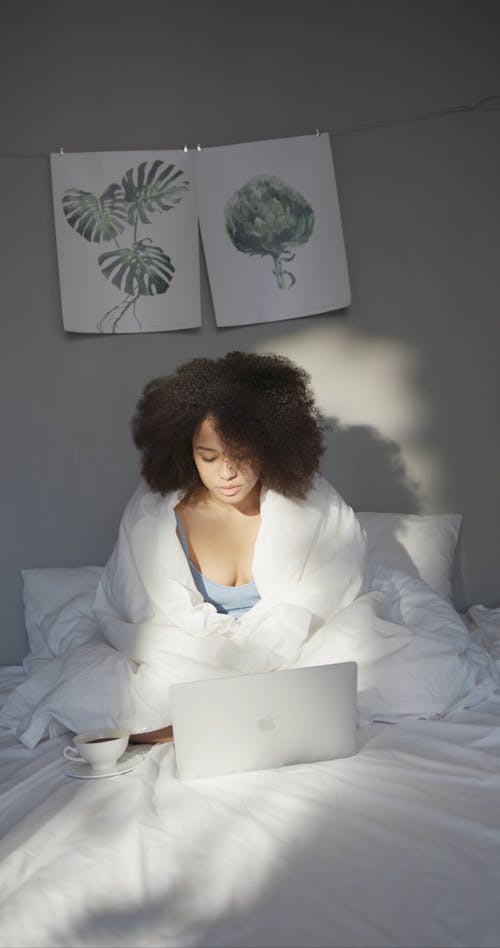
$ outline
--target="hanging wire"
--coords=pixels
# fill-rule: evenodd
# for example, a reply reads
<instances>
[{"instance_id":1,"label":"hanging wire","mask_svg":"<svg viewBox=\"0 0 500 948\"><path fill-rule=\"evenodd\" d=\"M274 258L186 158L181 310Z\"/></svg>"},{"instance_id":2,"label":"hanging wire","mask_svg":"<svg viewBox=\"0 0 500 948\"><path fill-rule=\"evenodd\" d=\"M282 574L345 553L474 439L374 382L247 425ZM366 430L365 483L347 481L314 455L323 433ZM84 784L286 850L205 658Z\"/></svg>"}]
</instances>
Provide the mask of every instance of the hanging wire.
<instances>
[{"instance_id":1,"label":"hanging wire","mask_svg":"<svg viewBox=\"0 0 500 948\"><path fill-rule=\"evenodd\" d=\"M500 94L491 94L472 103L447 107L423 113L411 113L407 115L399 116L389 119L336 129L331 132L332 136L336 136L354 133L360 131L403 124L425 120L431 118L464 112L485 111L496 111L500 110Z\"/></svg>"},{"instance_id":2,"label":"hanging wire","mask_svg":"<svg viewBox=\"0 0 500 948\"><path fill-rule=\"evenodd\" d=\"M489 95L481 98L472 103L446 107L422 113L412 113L372 122L331 130L330 134L334 137L380 128L401 125L433 118L460 113L500 111L500 93ZM0 158L23 158L46 159L48 155L35 152L25 151L0 151ZM64 147L59 147L59 155L64 156ZM201 145L195 145L197 151L201 151ZM315 134L320 135L320 129L316 128ZM183 150L188 152L188 147L184 146Z\"/></svg>"}]
</instances>

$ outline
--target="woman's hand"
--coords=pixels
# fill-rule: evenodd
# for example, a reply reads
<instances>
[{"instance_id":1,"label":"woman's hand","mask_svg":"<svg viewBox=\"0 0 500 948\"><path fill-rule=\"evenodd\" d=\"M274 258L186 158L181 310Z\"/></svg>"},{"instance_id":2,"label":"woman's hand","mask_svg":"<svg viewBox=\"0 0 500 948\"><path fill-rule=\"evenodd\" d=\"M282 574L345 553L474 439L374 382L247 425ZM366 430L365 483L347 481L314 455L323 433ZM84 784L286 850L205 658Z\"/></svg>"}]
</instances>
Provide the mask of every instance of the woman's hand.
<instances>
[{"instance_id":1,"label":"woman's hand","mask_svg":"<svg viewBox=\"0 0 500 948\"><path fill-rule=\"evenodd\" d=\"M135 734L131 734L128 741L133 744L150 744L174 742L172 725L152 731Z\"/></svg>"}]
</instances>

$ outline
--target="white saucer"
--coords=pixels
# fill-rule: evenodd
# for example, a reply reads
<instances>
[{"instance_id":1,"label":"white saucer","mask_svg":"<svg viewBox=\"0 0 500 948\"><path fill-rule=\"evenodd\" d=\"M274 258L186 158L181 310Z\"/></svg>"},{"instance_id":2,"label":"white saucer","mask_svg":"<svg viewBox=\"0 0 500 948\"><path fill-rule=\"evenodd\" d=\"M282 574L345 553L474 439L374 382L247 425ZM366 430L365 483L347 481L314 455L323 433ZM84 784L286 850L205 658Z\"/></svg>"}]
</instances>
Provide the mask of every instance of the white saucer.
<instances>
[{"instance_id":1,"label":"white saucer","mask_svg":"<svg viewBox=\"0 0 500 948\"><path fill-rule=\"evenodd\" d=\"M108 771L104 772L96 772L85 762L71 762L67 761L64 768L64 773L68 776L81 779L97 779L111 777L131 772L135 770L142 760L142 755L137 754L127 759L118 762L116 766Z\"/></svg>"}]
</instances>

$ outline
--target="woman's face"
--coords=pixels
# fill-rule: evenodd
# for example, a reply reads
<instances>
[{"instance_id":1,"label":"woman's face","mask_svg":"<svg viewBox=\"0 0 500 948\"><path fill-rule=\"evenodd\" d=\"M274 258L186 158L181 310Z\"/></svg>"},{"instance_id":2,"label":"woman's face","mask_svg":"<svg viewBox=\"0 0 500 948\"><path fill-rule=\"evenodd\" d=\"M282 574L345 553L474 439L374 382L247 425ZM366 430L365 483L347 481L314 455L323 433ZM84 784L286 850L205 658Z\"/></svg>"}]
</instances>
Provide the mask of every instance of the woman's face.
<instances>
[{"instance_id":1,"label":"woman's face","mask_svg":"<svg viewBox=\"0 0 500 948\"><path fill-rule=\"evenodd\" d=\"M246 500L253 491L260 492L259 477L259 469L249 460L238 460L228 456L210 417L206 417L200 424L193 438L193 457L201 480L213 499L227 505L238 506Z\"/></svg>"}]
</instances>

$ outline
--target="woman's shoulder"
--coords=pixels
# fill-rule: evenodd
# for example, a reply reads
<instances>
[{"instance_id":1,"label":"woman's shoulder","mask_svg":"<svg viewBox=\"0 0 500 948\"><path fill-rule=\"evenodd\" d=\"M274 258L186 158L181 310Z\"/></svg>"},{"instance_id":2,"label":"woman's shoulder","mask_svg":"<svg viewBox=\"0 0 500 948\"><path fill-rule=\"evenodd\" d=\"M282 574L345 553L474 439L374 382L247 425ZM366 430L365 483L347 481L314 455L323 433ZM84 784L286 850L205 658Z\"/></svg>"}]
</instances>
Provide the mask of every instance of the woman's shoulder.
<instances>
[{"instance_id":1,"label":"woman's shoulder","mask_svg":"<svg viewBox=\"0 0 500 948\"><path fill-rule=\"evenodd\" d=\"M272 490L265 489L262 494L261 499L266 508L281 509L283 514L286 510L299 516L315 510L324 516L329 510L343 508L350 509L339 493L327 479L319 472L315 477L305 496L299 499L288 498L284 495Z\"/></svg>"},{"instance_id":2,"label":"woman's shoulder","mask_svg":"<svg viewBox=\"0 0 500 948\"><path fill-rule=\"evenodd\" d=\"M129 526L145 519L150 518L155 521L160 515L166 515L173 510L178 500L178 492L171 492L164 496L157 492L152 491L144 479L141 479L126 506L122 516L122 525Z\"/></svg>"},{"instance_id":3,"label":"woman's shoulder","mask_svg":"<svg viewBox=\"0 0 500 948\"><path fill-rule=\"evenodd\" d=\"M362 533L355 511L324 475L318 475L315 480L309 493L304 502L310 509L314 509L321 519L325 530L333 529L338 534Z\"/></svg>"},{"instance_id":4,"label":"woman's shoulder","mask_svg":"<svg viewBox=\"0 0 500 948\"><path fill-rule=\"evenodd\" d=\"M335 507L344 506L349 507L340 494L327 478L322 473L316 475L309 491L305 498L304 502L314 505L335 506Z\"/></svg>"}]
</instances>

